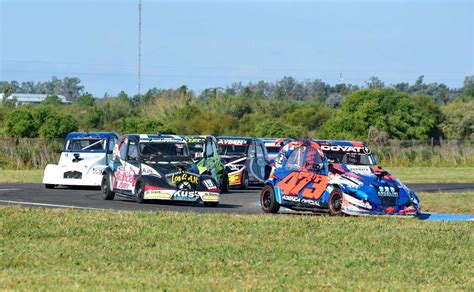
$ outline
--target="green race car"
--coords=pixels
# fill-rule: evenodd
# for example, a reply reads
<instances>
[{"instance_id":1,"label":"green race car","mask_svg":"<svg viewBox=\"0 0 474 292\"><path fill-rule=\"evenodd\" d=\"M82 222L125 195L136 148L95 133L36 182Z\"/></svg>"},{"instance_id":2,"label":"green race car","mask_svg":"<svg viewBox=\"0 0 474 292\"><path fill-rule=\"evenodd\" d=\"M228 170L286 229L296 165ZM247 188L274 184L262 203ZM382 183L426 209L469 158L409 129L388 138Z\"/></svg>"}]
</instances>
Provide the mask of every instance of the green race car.
<instances>
[{"instance_id":1,"label":"green race car","mask_svg":"<svg viewBox=\"0 0 474 292\"><path fill-rule=\"evenodd\" d=\"M229 191L229 182L227 172L223 161L220 156L219 149L216 138L214 136L196 135L194 136L183 136L188 145L189 151L191 156L198 167L200 174L207 174L213 176L218 183L222 194Z\"/></svg>"}]
</instances>

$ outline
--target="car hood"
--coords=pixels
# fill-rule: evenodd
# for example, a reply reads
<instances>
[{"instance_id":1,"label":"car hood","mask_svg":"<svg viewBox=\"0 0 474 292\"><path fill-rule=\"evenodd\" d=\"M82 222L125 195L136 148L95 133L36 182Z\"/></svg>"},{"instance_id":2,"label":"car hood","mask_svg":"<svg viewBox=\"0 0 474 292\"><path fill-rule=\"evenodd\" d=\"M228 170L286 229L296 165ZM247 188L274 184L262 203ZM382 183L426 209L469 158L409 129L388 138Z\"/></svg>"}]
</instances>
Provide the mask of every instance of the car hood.
<instances>
[{"instance_id":1,"label":"car hood","mask_svg":"<svg viewBox=\"0 0 474 292\"><path fill-rule=\"evenodd\" d=\"M379 206L401 206L410 202L410 190L395 177L379 166L367 166L338 164L329 164L329 173L330 183L339 185L345 193L349 194L359 199L368 201Z\"/></svg>"},{"instance_id":2,"label":"car hood","mask_svg":"<svg viewBox=\"0 0 474 292\"><path fill-rule=\"evenodd\" d=\"M144 165L151 168L159 173L164 176L178 172L188 172L196 174L199 174L197 167L193 162L189 161L168 162L164 162L160 161L161 162L151 161L144 161L142 167L143 169L143 165Z\"/></svg>"}]
</instances>

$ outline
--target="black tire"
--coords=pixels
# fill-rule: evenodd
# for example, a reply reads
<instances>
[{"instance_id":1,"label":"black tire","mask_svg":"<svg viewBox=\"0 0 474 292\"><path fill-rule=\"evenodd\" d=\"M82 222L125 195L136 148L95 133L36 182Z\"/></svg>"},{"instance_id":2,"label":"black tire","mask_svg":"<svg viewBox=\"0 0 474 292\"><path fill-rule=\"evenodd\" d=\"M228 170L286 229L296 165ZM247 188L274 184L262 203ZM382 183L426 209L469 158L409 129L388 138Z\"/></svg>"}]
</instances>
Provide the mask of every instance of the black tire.
<instances>
[{"instance_id":1,"label":"black tire","mask_svg":"<svg viewBox=\"0 0 474 292\"><path fill-rule=\"evenodd\" d=\"M113 200L115 196L115 192L111 189L111 183L109 174L104 174L102 178L101 185L102 198L105 200Z\"/></svg>"},{"instance_id":2,"label":"black tire","mask_svg":"<svg viewBox=\"0 0 474 292\"><path fill-rule=\"evenodd\" d=\"M240 188L244 190L247 189L248 189L249 183L249 177L247 171L244 170L242 175L242 179L241 183Z\"/></svg>"},{"instance_id":3,"label":"black tire","mask_svg":"<svg viewBox=\"0 0 474 292\"><path fill-rule=\"evenodd\" d=\"M144 198L144 188L145 186L143 182L139 181L138 181L136 185L136 193L135 191L136 197L136 202L140 204L143 203L144 203L145 199Z\"/></svg>"},{"instance_id":4,"label":"black tire","mask_svg":"<svg viewBox=\"0 0 474 292\"><path fill-rule=\"evenodd\" d=\"M207 207L217 207L219 203L220 202L204 202L204 205Z\"/></svg>"},{"instance_id":5,"label":"black tire","mask_svg":"<svg viewBox=\"0 0 474 292\"><path fill-rule=\"evenodd\" d=\"M265 185L261 193L261 207L263 212L266 213L278 213L279 209L280 209L280 205L276 200L273 187L270 185Z\"/></svg>"},{"instance_id":6,"label":"black tire","mask_svg":"<svg viewBox=\"0 0 474 292\"><path fill-rule=\"evenodd\" d=\"M222 179L221 186L220 184L220 189L221 193L228 193L229 191L229 181L227 173L224 173Z\"/></svg>"},{"instance_id":7,"label":"black tire","mask_svg":"<svg viewBox=\"0 0 474 292\"><path fill-rule=\"evenodd\" d=\"M48 189L54 189L55 187L55 185L53 184L45 184L45 188Z\"/></svg>"},{"instance_id":8,"label":"black tire","mask_svg":"<svg viewBox=\"0 0 474 292\"><path fill-rule=\"evenodd\" d=\"M343 214L342 211L342 192L338 189L336 188L331 192L328 204L329 212L330 216L340 216Z\"/></svg>"}]
</instances>

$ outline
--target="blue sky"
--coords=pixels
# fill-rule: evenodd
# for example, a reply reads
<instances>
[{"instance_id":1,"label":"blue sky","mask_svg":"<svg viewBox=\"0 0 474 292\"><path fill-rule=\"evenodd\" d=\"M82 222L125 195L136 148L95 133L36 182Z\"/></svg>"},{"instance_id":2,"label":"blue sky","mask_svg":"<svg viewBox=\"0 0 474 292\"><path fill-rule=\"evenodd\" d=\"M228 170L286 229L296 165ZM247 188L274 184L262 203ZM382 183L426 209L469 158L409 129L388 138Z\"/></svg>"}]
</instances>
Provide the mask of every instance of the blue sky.
<instances>
[{"instance_id":1,"label":"blue sky","mask_svg":"<svg viewBox=\"0 0 474 292\"><path fill-rule=\"evenodd\" d=\"M190 89L199 90L209 87L224 87L235 82L274 81L288 75L301 80L317 78L332 84L337 83L341 72L345 83L362 84L372 76L378 76L387 83L408 82L413 83L417 76L425 75L425 82L442 82L453 87L461 87L465 76L474 73L474 1L213 1L169 1L143 0L142 29L142 92L151 87L171 88L186 84ZM122 89L131 94L137 93L137 46L138 0L82 0L0 0L0 65L0 80L43 81L55 76L78 76L88 91L100 97L105 93L116 94Z\"/></svg>"}]
</instances>

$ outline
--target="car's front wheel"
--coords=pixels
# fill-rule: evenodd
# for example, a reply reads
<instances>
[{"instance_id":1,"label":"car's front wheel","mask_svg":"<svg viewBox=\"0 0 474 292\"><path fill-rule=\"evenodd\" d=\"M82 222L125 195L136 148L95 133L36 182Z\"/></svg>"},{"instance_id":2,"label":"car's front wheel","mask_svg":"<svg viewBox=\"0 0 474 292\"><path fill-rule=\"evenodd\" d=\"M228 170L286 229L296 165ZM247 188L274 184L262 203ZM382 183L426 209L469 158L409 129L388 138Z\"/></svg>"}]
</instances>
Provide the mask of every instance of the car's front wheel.
<instances>
[{"instance_id":1,"label":"car's front wheel","mask_svg":"<svg viewBox=\"0 0 474 292\"><path fill-rule=\"evenodd\" d=\"M224 173L222 179L221 186L220 184L220 189L221 193L225 193L229 192L229 181L227 173Z\"/></svg>"},{"instance_id":2,"label":"car's front wheel","mask_svg":"<svg viewBox=\"0 0 474 292\"><path fill-rule=\"evenodd\" d=\"M136 202L139 203L143 203L145 201L144 197L145 187L144 183L139 181L136 186Z\"/></svg>"},{"instance_id":3,"label":"car's front wheel","mask_svg":"<svg viewBox=\"0 0 474 292\"><path fill-rule=\"evenodd\" d=\"M342 215L342 193L339 189L335 188L331 193L329 199L328 208L329 206L329 214L333 216L337 216Z\"/></svg>"},{"instance_id":4,"label":"car's front wheel","mask_svg":"<svg viewBox=\"0 0 474 292\"><path fill-rule=\"evenodd\" d=\"M273 187L270 185L265 185L261 193L261 207L263 212L266 213L278 213L279 209L280 209L280 205L277 201L275 196Z\"/></svg>"},{"instance_id":5,"label":"car's front wheel","mask_svg":"<svg viewBox=\"0 0 474 292\"><path fill-rule=\"evenodd\" d=\"M111 184L112 186L109 174L104 174L102 178L101 185L102 198L105 200L113 200L115 195L115 193L112 189L111 186Z\"/></svg>"}]
</instances>

